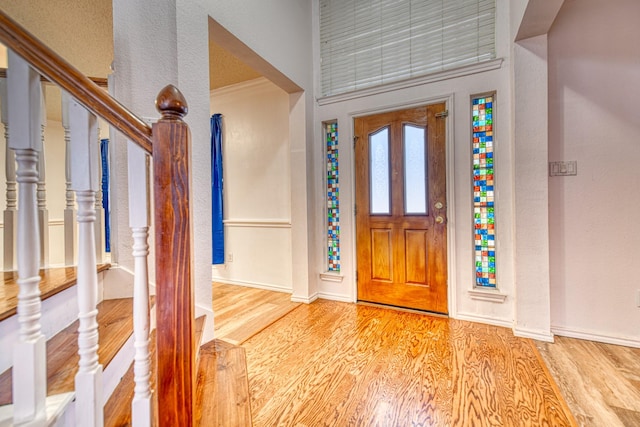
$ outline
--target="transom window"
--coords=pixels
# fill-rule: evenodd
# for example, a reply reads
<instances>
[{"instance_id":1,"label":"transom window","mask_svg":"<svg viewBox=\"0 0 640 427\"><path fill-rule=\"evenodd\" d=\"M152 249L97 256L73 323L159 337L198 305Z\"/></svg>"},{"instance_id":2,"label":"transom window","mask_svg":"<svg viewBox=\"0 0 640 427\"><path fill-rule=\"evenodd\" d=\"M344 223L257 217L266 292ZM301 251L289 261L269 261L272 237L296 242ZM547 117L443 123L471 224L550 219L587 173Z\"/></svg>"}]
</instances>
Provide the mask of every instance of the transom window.
<instances>
[{"instance_id":1,"label":"transom window","mask_svg":"<svg viewBox=\"0 0 640 427\"><path fill-rule=\"evenodd\" d=\"M328 96L421 76L440 71L476 63L495 58L495 0L320 0L321 96Z\"/></svg>"}]
</instances>

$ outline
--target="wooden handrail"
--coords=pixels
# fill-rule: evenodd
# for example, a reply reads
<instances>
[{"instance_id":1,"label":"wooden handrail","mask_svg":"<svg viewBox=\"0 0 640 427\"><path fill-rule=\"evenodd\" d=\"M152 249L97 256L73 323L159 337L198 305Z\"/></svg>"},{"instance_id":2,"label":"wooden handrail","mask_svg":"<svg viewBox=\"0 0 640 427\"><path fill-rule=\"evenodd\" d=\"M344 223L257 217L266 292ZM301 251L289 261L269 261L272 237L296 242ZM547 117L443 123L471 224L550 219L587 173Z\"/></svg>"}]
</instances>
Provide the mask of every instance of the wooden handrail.
<instances>
[{"instance_id":1,"label":"wooden handrail","mask_svg":"<svg viewBox=\"0 0 640 427\"><path fill-rule=\"evenodd\" d=\"M88 109L121 131L125 136L148 152L152 153L152 132L151 127L121 104L69 63L45 45L38 39L0 10L0 42L26 60L33 68L66 91Z\"/></svg>"},{"instance_id":2,"label":"wooden handrail","mask_svg":"<svg viewBox=\"0 0 640 427\"><path fill-rule=\"evenodd\" d=\"M108 80L107 78L95 77L87 77L98 86L102 88L107 88L108 86ZM7 76L7 69L5 68L0 68L0 78L6 78ZM40 76L42 82L47 83L52 83L51 81L44 76Z\"/></svg>"}]
</instances>

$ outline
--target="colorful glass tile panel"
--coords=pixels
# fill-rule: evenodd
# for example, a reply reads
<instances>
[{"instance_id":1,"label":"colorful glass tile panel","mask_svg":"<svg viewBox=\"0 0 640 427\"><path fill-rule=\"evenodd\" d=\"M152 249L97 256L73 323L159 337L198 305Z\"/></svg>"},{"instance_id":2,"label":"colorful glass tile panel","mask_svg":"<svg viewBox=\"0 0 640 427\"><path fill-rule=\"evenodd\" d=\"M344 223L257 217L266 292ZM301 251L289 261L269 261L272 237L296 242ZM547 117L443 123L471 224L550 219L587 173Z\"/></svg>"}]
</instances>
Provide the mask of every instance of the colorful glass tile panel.
<instances>
[{"instance_id":1,"label":"colorful glass tile panel","mask_svg":"<svg viewBox=\"0 0 640 427\"><path fill-rule=\"evenodd\" d=\"M474 224L475 274L475 283L477 287L496 287L496 244L495 221L494 176L493 102L495 96L485 96L472 99L473 135L473 190Z\"/></svg>"},{"instance_id":2,"label":"colorful glass tile panel","mask_svg":"<svg viewBox=\"0 0 640 427\"><path fill-rule=\"evenodd\" d=\"M340 272L340 232L339 209L339 171L338 148L338 127L336 122L325 124L326 128L327 178L327 239L328 245L327 249L328 271Z\"/></svg>"}]
</instances>

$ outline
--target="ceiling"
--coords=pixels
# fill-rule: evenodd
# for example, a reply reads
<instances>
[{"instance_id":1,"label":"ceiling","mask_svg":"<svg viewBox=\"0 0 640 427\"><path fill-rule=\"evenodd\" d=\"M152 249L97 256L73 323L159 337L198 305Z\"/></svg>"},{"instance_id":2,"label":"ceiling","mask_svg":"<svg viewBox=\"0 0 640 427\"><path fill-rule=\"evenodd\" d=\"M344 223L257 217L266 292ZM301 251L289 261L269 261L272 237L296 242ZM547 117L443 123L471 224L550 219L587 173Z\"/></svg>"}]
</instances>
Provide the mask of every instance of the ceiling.
<instances>
[{"instance_id":1,"label":"ceiling","mask_svg":"<svg viewBox=\"0 0 640 427\"><path fill-rule=\"evenodd\" d=\"M105 78L110 72L110 65L113 60L112 0L58 0L53 2L46 0L17 1L13 0L0 0L0 8L11 17L30 31L82 72L88 76ZM210 89L215 89L262 77L259 73L210 38L209 43L210 81ZM60 94L58 88L50 87L46 92L49 119L61 121L60 104ZM6 57L0 44L0 67L6 67ZM60 31L60 28L73 28L74 37L69 38L67 31Z\"/></svg>"},{"instance_id":2,"label":"ceiling","mask_svg":"<svg viewBox=\"0 0 640 427\"><path fill-rule=\"evenodd\" d=\"M215 42L210 37L209 44L209 55L210 73L209 77L211 90L231 85L261 77L261 74L257 72L227 50Z\"/></svg>"}]
</instances>

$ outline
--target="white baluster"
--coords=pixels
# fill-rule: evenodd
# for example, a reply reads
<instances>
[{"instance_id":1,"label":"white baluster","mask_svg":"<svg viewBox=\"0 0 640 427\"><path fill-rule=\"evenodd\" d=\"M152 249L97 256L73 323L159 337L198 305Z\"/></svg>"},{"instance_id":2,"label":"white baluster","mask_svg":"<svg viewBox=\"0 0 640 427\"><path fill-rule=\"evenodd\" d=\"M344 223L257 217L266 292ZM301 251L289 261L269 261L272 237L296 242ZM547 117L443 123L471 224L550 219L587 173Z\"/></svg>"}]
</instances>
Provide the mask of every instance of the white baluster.
<instances>
[{"instance_id":1,"label":"white baluster","mask_svg":"<svg viewBox=\"0 0 640 427\"><path fill-rule=\"evenodd\" d=\"M37 202L38 208L38 223L40 235L40 268L46 268L49 264L49 221L48 210L46 204L46 194L45 143L45 130L47 121L46 112L46 106L44 94L44 88L42 84L40 86L42 95L41 100L40 114L41 122L41 141L42 141L38 164Z\"/></svg>"},{"instance_id":2,"label":"white baluster","mask_svg":"<svg viewBox=\"0 0 640 427\"><path fill-rule=\"evenodd\" d=\"M6 207L3 216L3 246L4 252L3 267L5 271L14 271L16 267L15 256L16 252L17 218L17 202L16 179L15 153L9 148L9 126L7 116L8 109L7 102L7 78L1 78L0 84L1 120L4 126L5 154L6 197Z\"/></svg>"},{"instance_id":3,"label":"white baluster","mask_svg":"<svg viewBox=\"0 0 640 427\"><path fill-rule=\"evenodd\" d=\"M71 137L71 147L73 154L71 169L72 188L76 193L78 209L77 220L79 225L77 281L80 328L79 329L78 342L80 359L78 372L75 379L76 399L76 422L78 426L103 427L103 402L102 367L99 363L97 351L98 347L97 301L98 283L96 265L94 226L95 218L95 195L98 185L98 150L95 138L97 131L97 119L73 99L69 104L69 117Z\"/></svg>"},{"instance_id":4,"label":"white baluster","mask_svg":"<svg viewBox=\"0 0 640 427\"><path fill-rule=\"evenodd\" d=\"M65 266L75 265L76 259L76 239L77 227L74 192L71 187L71 164L72 158L70 134L69 119L69 108L70 96L66 91L62 91L62 124L64 129L65 149L65 198L64 221Z\"/></svg>"},{"instance_id":5,"label":"white baluster","mask_svg":"<svg viewBox=\"0 0 640 427\"><path fill-rule=\"evenodd\" d=\"M98 171L99 183L98 188L95 193L95 200L96 220L94 224L95 230L95 240L96 262L100 264L104 262L105 247L104 238L104 211L102 205L102 197L103 197L101 188L102 166L100 150L100 132L98 128L97 134L95 136L95 142L98 148L97 154L98 156Z\"/></svg>"},{"instance_id":6,"label":"white baluster","mask_svg":"<svg viewBox=\"0 0 640 427\"><path fill-rule=\"evenodd\" d=\"M37 217L36 190L38 178L37 170L38 154L41 148L40 101L41 92L39 75L30 68L28 64L14 53L9 50L8 95L8 121L11 131L8 145L16 152L17 168L17 180L20 192L17 237L17 257L19 294L17 312L20 326L19 341L14 348L13 383L14 415L14 423L35 426L43 426L46 418L46 342L40 326L41 306L39 283L39 237Z\"/></svg>"},{"instance_id":7,"label":"white baluster","mask_svg":"<svg viewBox=\"0 0 640 427\"><path fill-rule=\"evenodd\" d=\"M133 253L135 265L134 290L134 345L135 349L134 368L135 390L132 406L132 427L147 427L152 425L153 417L152 399L149 379L150 375L149 330L150 329L148 267L147 258L149 253L148 236L149 232L148 163L148 157L142 149L129 141L128 150L129 213L129 220L133 235Z\"/></svg>"}]
</instances>

